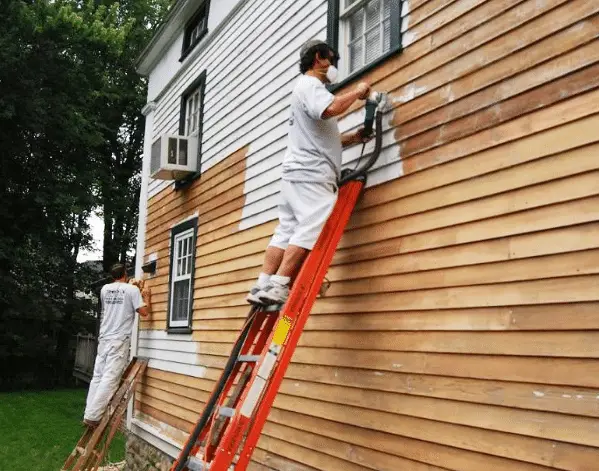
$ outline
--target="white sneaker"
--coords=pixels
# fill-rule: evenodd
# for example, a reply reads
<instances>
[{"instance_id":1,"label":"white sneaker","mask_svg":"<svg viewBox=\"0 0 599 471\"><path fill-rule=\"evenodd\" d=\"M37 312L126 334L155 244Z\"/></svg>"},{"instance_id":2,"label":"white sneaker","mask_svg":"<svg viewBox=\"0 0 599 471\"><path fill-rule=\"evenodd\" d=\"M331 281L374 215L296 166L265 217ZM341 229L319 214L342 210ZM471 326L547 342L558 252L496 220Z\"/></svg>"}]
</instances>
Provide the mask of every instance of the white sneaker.
<instances>
[{"instance_id":1,"label":"white sneaker","mask_svg":"<svg viewBox=\"0 0 599 471\"><path fill-rule=\"evenodd\" d=\"M287 301L289 294L289 286L280 284L271 280L266 286L255 295L263 304L268 305L279 304L283 304Z\"/></svg>"},{"instance_id":2,"label":"white sneaker","mask_svg":"<svg viewBox=\"0 0 599 471\"><path fill-rule=\"evenodd\" d=\"M263 287L257 284L254 284L250 289L246 297L246 301L250 303L251 304L257 304L262 305L263 303L259 297L258 298L257 294L260 293L263 288Z\"/></svg>"}]
</instances>

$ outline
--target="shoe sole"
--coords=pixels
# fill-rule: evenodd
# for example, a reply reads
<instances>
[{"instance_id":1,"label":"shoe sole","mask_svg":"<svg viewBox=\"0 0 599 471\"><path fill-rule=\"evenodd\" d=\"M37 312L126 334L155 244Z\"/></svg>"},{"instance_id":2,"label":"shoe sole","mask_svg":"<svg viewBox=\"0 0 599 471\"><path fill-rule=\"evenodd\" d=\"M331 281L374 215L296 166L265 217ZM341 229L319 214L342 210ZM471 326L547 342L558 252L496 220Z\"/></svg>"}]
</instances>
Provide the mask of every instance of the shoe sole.
<instances>
[{"instance_id":1,"label":"shoe sole","mask_svg":"<svg viewBox=\"0 0 599 471\"><path fill-rule=\"evenodd\" d=\"M246 297L246 301L251 304L256 305L264 305L264 304L261 300L261 299L256 296L252 294L248 294Z\"/></svg>"}]
</instances>

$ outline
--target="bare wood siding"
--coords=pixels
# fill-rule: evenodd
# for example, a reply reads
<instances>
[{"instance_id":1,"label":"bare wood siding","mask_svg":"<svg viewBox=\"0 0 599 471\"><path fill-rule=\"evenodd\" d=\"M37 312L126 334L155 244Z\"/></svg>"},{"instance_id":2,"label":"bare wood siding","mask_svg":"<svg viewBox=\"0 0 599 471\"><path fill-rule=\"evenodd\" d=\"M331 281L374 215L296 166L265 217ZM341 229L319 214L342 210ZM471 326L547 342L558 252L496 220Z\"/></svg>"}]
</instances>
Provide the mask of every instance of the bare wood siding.
<instances>
[{"instance_id":1,"label":"bare wood siding","mask_svg":"<svg viewBox=\"0 0 599 471\"><path fill-rule=\"evenodd\" d=\"M400 158L404 176L368 189L356 210L327 276L333 282L325 297L317 301L254 456L256 466L284 471L375 470L545 470L594 471L599 463L599 84L599 3L582 0L457 0L449 2L412 0L406 34L412 42L403 52L367 75L377 89L389 90L395 102L385 133L386 148ZM247 193L249 148L243 148L212 167L182 200L168 188L150 199L146 254L158 252L159 270L152 283L155 314L140 325L145 332L165 328L168 293L168 227L191 211L200 213L194 300L194 333L186 342L175 339L144 343L164 366L186 361L206 368L200 378L151 368L137 396L137 409L180 430L188 430L196 420L218 376L248 309L242 297L257 273L275 221L240 230ZM267 199L275 179L257 172L255 191ZM215 155L230 144L224 130L217 128L207 134L215 143ZM343 126L352 127L360 113L357 107L347 113ZM278 124L247 117L247 127ZM267 146L283 147L274 130ZM356 148L343 157L348 162L358 157ZM277 199L260 207L263 212L271 211Z\"/></svg>"}]
</instances>

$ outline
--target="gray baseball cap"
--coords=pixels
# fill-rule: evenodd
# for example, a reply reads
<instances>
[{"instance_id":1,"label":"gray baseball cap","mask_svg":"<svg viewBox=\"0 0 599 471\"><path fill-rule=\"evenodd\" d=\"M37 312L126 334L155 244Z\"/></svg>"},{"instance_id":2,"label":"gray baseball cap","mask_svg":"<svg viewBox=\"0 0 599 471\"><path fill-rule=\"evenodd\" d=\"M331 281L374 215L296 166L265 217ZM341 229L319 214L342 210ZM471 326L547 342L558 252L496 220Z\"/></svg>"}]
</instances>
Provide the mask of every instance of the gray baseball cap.
<instances>
[{"instance_id":1,"label":"gray baseball cap","mask_svg":"<svg viewBox=\"0 0 599 471\"><path fill-rule=\"evenodd\" d=\"M308 41L301 47L300 52L300 58L303 58L304 56L311 47L321 44L327 45L328 48L328 45L324 41L317 39L312 39Z\"/></svg>"}]
</instances>

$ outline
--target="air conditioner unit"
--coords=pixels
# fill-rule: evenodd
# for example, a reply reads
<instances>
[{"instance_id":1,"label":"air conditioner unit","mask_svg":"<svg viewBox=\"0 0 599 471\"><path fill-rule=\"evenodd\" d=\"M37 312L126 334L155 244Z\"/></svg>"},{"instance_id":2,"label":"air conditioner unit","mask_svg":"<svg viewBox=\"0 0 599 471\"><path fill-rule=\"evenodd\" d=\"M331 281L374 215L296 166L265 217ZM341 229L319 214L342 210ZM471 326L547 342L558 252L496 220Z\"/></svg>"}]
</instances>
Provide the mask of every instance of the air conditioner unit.
<instances>
[{"instance_id":1,"label":"air conditioner unit","mask_svg":"<svg viewBox=\"0 0 599 471\"><path fill-rule=\"evenodd\" d=\"M161 135L152 145L151 154L150 176L155 179L170 180L179 180L197 171L197 160L198 141L197 137L192 137L170 134Z\"/></svg>"}]
</instances>

